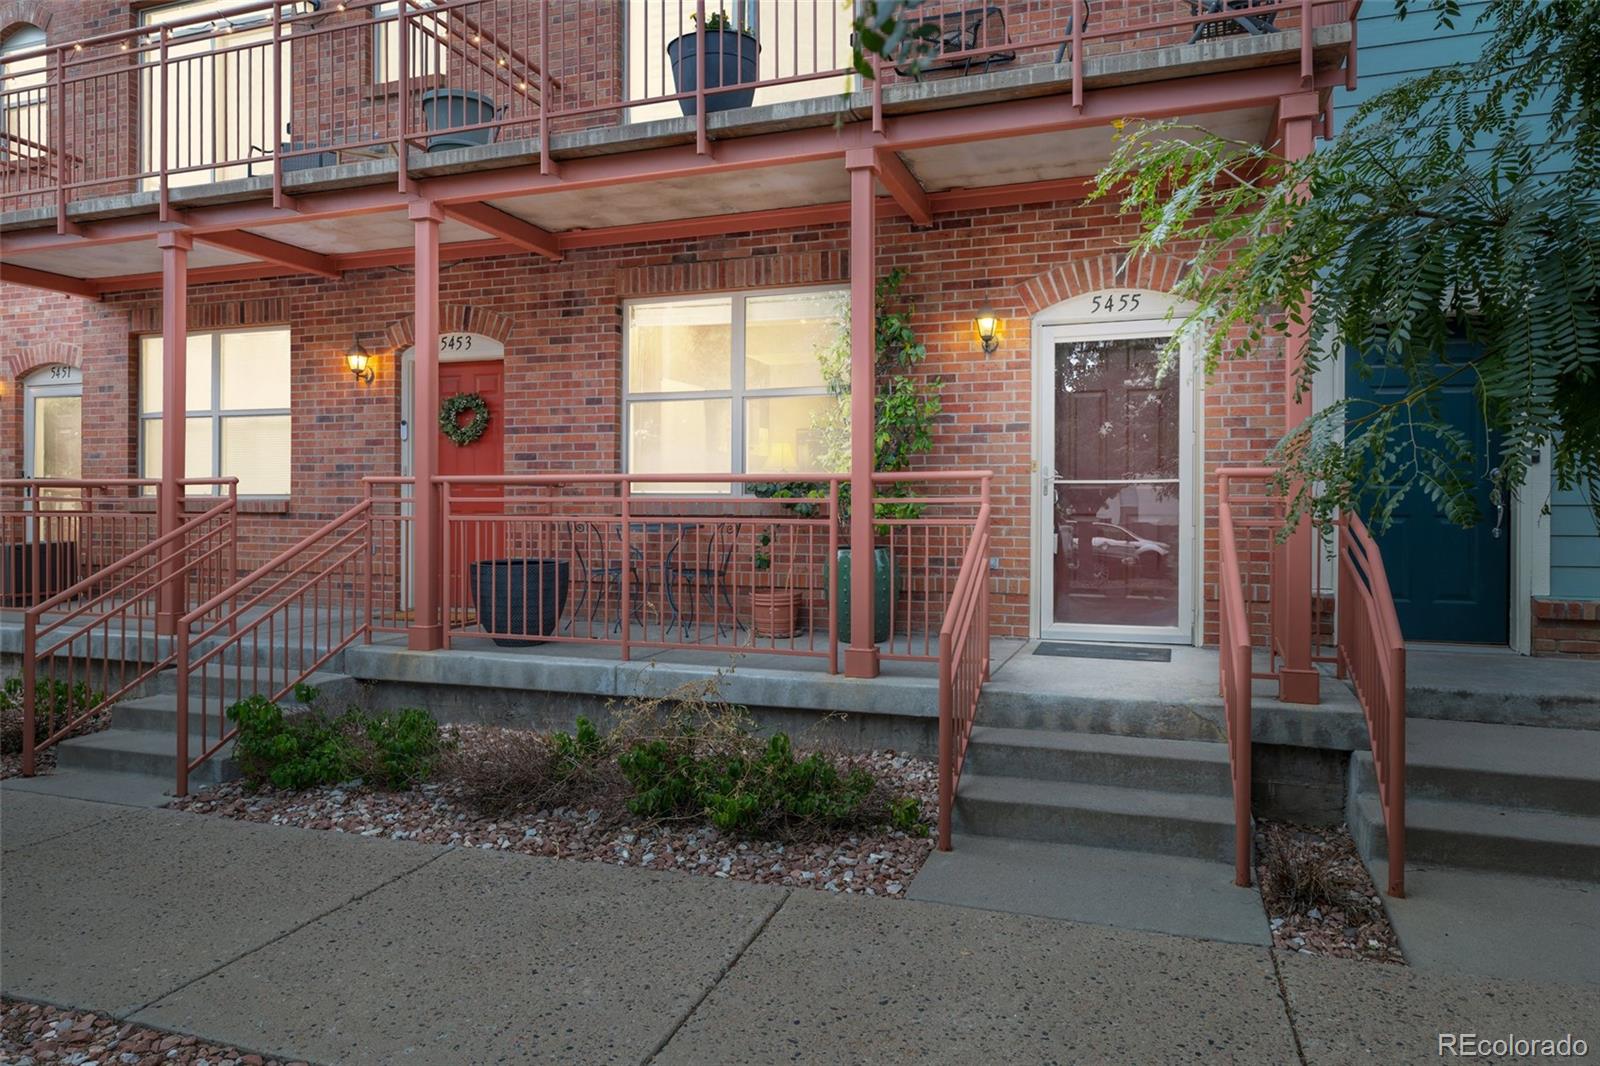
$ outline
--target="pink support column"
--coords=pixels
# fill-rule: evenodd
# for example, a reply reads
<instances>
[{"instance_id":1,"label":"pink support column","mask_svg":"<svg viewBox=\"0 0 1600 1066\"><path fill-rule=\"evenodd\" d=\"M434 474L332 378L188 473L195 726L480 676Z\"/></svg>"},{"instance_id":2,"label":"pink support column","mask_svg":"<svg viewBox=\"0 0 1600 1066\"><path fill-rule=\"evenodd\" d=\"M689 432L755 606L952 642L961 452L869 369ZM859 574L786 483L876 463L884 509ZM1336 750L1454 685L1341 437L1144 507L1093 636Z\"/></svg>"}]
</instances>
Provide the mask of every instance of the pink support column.
<instances>
[{"instance_id":1,"label":"pink support column","mask_svg":"<svg viewBox=\"0 0 1600 1066\"><path fill-rule=\"evenodd\" d=\"M186 406L187 290L188 257L193 241L189 231L169 230L157 233L157 244L161 251L163 283L162 300L162 461L157 505L158 535L165 535L178 528L182 514L182 480L185 475ZM167 581L159 587L157 607L157 633L165 635L176 633L177 621L187 610L181 582ZM172 544L164 551L163 574L170 574L176 568L180 545Z\"/></svg>"},{"instance_id":2,"label":"pink support column","mask_svg":"<svg viewBox=\"0 0 1600 1066\"><path fill-rule=\"evenodd\" d=\"M440 226L445 216L436 204L429 201L414 201L408 210L414 225L415 278L414 341L414 408L411 414L413 471L413 617L408 632L408 646L414 650L436 650L443 646L443 632L439 609L442 567L440 509L433 479L438 473L438 432L434 429L439 405L438 381Z\"/></svg>"},{"instance_id":3,"label":"pink support column","mask_svg":"<svg viewBox=\"0 0 1600 1066\"><path fill-rule=\"evenodd\" d=\"M851 527L850 534L851 562L850 643L845 652L845 675L852 677L876 677L879 672L879 651L873 639L874 540L872 475L875 463L875 285L876 157L872 149L851 149L845 155L851 188L849 269L851 280Z\"/></svg>"},{"instance_id":4,"label":"pink support column","mask_svg":"<svg viewBox=\"0 0 1600 1066\"><path fill-rule=\"evenodd\" d=\"M1312 661L1313 587L1313 554L1316 549L1311 523L1302 519L1284 546L1285 570L1281 587L1283 595L1283 661L1279 671L1280 697L1285 702L1315 704L1320 701L1320 676ZM1306 92L1283 97L1278 104L1283 156L1292 161L1308 157L1312 153L1321 107L1317 92ZM1286 433L1301 425L1311 415L1311 397L1299 394L1298 383L1310 339L1307 324L1291 325L1286 341L1285 377ZM1310 315L1311 293L1305 293L1300 307L1302 321Z\"/></svg>"}]
</instances>

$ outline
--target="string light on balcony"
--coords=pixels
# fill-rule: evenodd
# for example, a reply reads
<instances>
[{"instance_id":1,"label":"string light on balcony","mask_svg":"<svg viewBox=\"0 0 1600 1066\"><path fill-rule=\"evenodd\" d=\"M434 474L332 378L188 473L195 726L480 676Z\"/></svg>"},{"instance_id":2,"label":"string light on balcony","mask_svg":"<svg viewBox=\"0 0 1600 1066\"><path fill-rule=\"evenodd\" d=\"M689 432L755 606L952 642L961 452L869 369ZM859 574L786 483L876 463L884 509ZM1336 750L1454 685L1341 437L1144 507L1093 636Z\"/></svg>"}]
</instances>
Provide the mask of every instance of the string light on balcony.
<instances>
[{"instance_id":1,"label":"string light on balcony","mask_svg":"<svg viewBox=\"0 0 1600 1066\"><path fill-rule=\"evenodd\" d=\"M503 55L497 59L497 65L501 67L506 67L508 64L507 60Z\"/></svg>"}]
</instances>

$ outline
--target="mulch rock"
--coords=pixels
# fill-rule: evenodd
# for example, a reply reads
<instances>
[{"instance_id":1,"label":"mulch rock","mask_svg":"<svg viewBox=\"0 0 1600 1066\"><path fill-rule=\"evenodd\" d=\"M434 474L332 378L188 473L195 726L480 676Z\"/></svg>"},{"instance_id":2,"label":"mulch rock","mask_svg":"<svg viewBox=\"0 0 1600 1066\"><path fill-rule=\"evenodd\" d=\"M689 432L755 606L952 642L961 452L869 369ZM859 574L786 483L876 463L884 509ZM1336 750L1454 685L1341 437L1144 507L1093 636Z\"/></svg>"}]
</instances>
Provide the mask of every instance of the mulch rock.
<instances>
[{"instance_id":1,"label":"mulch rock","mask_svg":"<svg viewBox=\"0 0 1600 1066\"><path fill-rule=\"evenodd\" d=\"M268 1066L307 1066L303 1063L290 1063L181 1035L121 1022L101 1014L62 1009L0 998L0 1061L21 1066L59 1062L65 1066Z\"/></svg>"},{"instance_id":2,"label":"mulch rock","mask_svg":"<svg viewBox=\"0 0 1600 1066\"><path fill-rule=\"evenodd\" d=\"M293 792L248 789L238 781L212 787L173 803L175 809L245 821L355 834L360 836L578 860L841 893L900 898L933 849L932 835L915 835L886 827L829 838L786 842L750 840L724 834L708 824L650 823L593 808L559 807L495 819L476 814L450 782L429 782L405 791L379 791L355 783ZM937 769L932 762L886 749L853 758L901 794L916 794L926 820L937 811ZM462 744L473 743L473 727L459 729Z\"/></svg>"},{"instance_id":3,"label":"mulch rock","mask_svg":"<svg viewBox=\"0 0 1600 1066\"><path fill-rule=\"evenodd\" d=\"M1379 895L1346 826L1307 826L1258 820L1255 837L1258 879L1271 928L1274 946L1281 951L1320 957L1347 958L1402 965L1406 962ZM1305 882L1313 877L1320 882L1317 891L1299 893L1298 901L1289 889L1292 881ZM1298 873L1290 878L1274 870L1292 866Z\"/></svg>"}]
</instances>

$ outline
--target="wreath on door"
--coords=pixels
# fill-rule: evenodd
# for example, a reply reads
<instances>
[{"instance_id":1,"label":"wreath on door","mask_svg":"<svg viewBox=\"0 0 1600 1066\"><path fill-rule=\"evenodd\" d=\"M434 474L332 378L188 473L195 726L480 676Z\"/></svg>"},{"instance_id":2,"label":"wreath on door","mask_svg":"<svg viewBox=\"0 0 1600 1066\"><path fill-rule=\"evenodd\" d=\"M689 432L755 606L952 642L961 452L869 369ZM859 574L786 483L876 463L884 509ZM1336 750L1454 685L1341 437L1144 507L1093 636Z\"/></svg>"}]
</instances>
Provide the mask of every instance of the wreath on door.
<instances>
[{"instance_id":1,"label":"wreath on door","mask_svg":"<svg viewBox=\"0 0 1600 1066\"><path fill-rule=\"evenodd\" d=\"M438 420L443 434L457 446L466 446L478 441L486 430L490 420L489 406L479 393L459 393L446 398L441 404ZM459 420L462 413L471 413L471 419L463 425Z\"/></svg>"}]
</instances>

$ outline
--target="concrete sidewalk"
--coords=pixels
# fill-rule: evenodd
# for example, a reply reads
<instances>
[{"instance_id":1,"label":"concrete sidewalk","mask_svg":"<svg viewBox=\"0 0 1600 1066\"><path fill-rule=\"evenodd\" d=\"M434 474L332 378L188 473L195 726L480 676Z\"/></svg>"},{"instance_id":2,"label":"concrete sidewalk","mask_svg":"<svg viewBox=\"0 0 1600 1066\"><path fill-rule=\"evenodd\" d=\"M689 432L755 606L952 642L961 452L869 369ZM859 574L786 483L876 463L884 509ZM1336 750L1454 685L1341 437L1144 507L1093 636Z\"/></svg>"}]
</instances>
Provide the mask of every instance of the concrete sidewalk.
<instances>
[{"instance_id":1,"label":"concrete sidewalk","mask_svg":"<svg viewBox=\"0 0 1600 1066\"><path fill-rule=\"evenodd\" d=\"M1436 1061L1439 1031L1556 1036L1569 1031L1600 1047L1600 995L1593 986L1537 985L1301 958L1277 959L1267 949L925 903L859 899L588 864L376 840L72 800L9 789L0 792L0 984L7 995L99 1012L272 1055L324 1063L675 1063L1106 1062L1395 1063Z\"/></svg>"}]
</instances>

